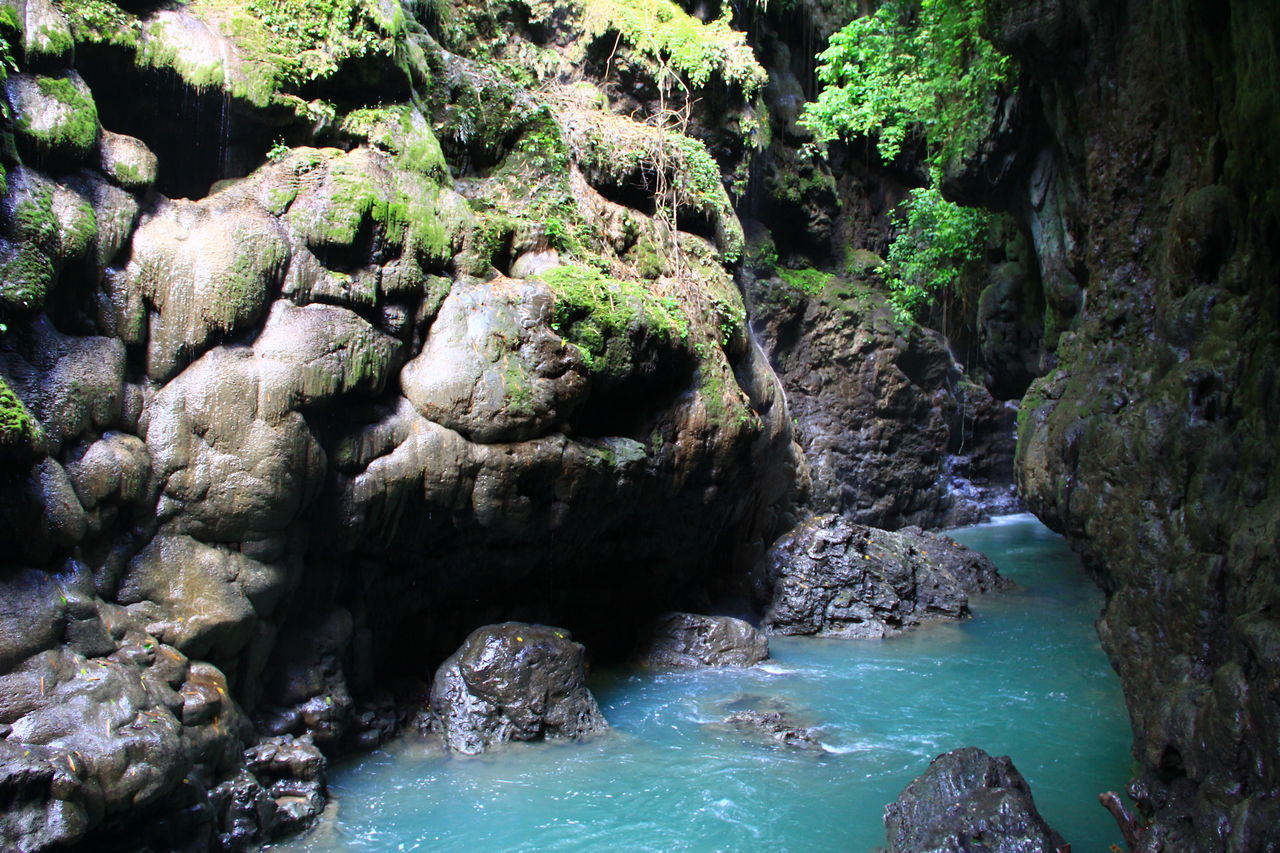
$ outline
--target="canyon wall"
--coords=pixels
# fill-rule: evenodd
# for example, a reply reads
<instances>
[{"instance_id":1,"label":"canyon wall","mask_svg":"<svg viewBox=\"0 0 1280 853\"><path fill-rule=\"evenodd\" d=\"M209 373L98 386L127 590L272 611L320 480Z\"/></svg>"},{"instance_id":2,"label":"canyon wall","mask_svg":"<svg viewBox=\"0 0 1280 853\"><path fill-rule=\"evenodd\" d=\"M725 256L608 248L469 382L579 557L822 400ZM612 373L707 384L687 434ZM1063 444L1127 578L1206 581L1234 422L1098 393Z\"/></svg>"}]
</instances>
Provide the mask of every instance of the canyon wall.
<instances>
[{"instance_id":1,"label":"canyon wall","mask_svg":"<svg viewBox=\"0 0 1280 853\"><path fill-rule=\"evenodd\" d=\"M1039 516L1069 537L1108 596L1098 631L1124 685L1141 773L1131 789L1153 826L1143 850L1273 850L1280 818L1280 667L1280 552L1280 442L1274 425L1280 415L1277 264L1280 224L1276 177L1280 170L1280 7L1257 2L1082 2L994 3L996 41L1023 62L1023 96L1034 101L1039 126L1024 166L991 183L992 162L973 161L954 187L1012 211L1035 240L1050 310L1065 320L1053 370L1030 386L1019 420L1018 479L1023 497Z\"/></svg>"},{"instance_id":2,"label":"canyon wall","mask_svg":"<svg viewBox=\"0 0 1280 853\"><path fill-rule=\"evenodd\" d=\"M329 31L292 27L268 7L225 3L60 5L34 0L0 6L5 43L17 61L6 82L0 354L4 550L0 560L0 831L6 849L248 848L305 824L321 806L322 754L377 745L424 705L429 674L476 626L513 618L567 626L599 656L627 652L661 610L701 604L762 553L784 520L797 463L779 384L749 334L742 297L730 271L742 255L742 232L707 145L683 131L699 125L731 167L751 140L724 118L748 110L764 76L739 34L669 7L676 27L702 45L697 92L676 92L662 53L644 43L624 7L456 7L415 21L399 3L360 3ZM626 74L626 87L602 85L606 66Z\"/></svg>"}]
</instances>

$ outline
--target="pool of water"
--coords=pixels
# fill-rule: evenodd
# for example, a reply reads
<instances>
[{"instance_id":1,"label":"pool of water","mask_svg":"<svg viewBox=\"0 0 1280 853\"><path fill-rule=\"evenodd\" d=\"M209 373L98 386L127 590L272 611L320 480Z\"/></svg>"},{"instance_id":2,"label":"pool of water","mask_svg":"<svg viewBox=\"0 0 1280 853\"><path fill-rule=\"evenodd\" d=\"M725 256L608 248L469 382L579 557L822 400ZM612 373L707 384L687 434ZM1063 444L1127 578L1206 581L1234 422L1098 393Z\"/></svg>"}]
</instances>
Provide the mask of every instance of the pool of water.
<instances>
[{"instance_id":1,"label":"pool of water","mask_svg":"<svg viewBox=\"0 0 1280 853\"><path fill-rule=\"evenodd\" d=\"M901 637L871 642L773 637L771 662L749 670L615 671L595 673L590 684L613 730L581 743L518 745L478 758L450 758L413 735L330 771L332 803L325 821L309 834L271 849L282 851L866 851L884 844L882 810L939 753L970 744L1011 757L1030 783L1040 810L1078 851L1103 851L1120 840L1114 822L1095 799L1101 790L1121 790L1130 773L1129 731L1118 683L1092 630L1102 599L1062 540L1030 516L1017 516L952 532L953 537L990 555L1019 590L973 599L971 621L930 625ZM825 750L818 752L751 743L710 725L737 708L781 703L818 731Z\"/></svg>"}]
</instances>

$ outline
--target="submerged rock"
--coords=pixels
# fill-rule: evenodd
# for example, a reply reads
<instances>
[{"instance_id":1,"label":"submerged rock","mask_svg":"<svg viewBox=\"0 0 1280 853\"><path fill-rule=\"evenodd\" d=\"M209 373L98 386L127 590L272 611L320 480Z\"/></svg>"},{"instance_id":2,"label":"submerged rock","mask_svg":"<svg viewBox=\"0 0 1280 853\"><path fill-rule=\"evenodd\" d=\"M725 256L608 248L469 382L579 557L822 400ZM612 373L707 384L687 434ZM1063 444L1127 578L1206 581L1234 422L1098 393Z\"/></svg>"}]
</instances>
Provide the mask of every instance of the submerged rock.
<instances>
[{"instance_id":1,"label":"submerged rock","mask_svg":"<svg viewBox=\"0 0 1280 853\"><path fill-rule=\"evenodd\" d=\"M824 748L819 740L815 729L804 724L794 706L787 700L774 695L765 696L748 694L738 696L726 702L720 703L713 713L726 713L719 721L706 724L708 730L766 746L784 746L796 749L822 751Z\"/></svg>"},{"instance_id":2,"label":"submerged rock","mask_svg":"<svg viewBox=\"0 0 1280 853\"><path fill-rule=\"evenodd\" d=\"M656 623L651 643L643 656L643 662L650 666L690 667L707 666L725 666L748 667L767 659L769 655L768 639L751 625L743 620L725 616L709 616L687 613L669 613Z\"/></svg>"},{"instance_id":3,"label":"submerged rock","mask_svg":"<svg viewBox=\"0 0 1280 853\"><path fill-rule=\"evenodd\" d=\"M454 751L475 755L504 742L580 737L609 727L594 698L585 685L584 646L572 641L566 631L549 627L509 622L477 629L437 671L431 690L431 706L442 725L446 744Z\"/></svg>"},{"instance_id":4,"label":"submerged rock","mask_svg":"<svg viewBox=\"0 0 1280 853\"><path fill-rule=\"evenodd\" d=\"M995 566L987 557L946 537L910 528L895 533L855 524L840 515L814 517L777 542L766 559L767 582L771 601L764 622L767 632L779 634L813 634L852 638L877 638L892 635L928 619L968 617L968 594L1008 588L1011 583L999 577Z\"/></svg>"},{"instance_id":5,"label":"submerged rock","mask_svg":"<svg viewBox=\"0 0 1280 853\"><path fill-rule=\"evenodd\" d=\"M924 773L907 786L895 802L886 807L884 818L890 853L930 853L934 851L983 851L987 853L1055 853L1065 846L1063 838L1048 825L1036 809L1029 786L1007 756L993 758L979 748L967 747L937 756Z\"/></svg>"},{"instance_id":6,"label":"submerged rock","mask_svg":"<svg viewBox=\"0 0 1280 853\"><path fill-rule=\"evenodd\" d=\"M768 742L799 749L823 750L823 748L813 729L802 725L782 712L772 711L738 711L724 718L720 725L742 734L753 740Z\"/></svg>"}]
</instances>

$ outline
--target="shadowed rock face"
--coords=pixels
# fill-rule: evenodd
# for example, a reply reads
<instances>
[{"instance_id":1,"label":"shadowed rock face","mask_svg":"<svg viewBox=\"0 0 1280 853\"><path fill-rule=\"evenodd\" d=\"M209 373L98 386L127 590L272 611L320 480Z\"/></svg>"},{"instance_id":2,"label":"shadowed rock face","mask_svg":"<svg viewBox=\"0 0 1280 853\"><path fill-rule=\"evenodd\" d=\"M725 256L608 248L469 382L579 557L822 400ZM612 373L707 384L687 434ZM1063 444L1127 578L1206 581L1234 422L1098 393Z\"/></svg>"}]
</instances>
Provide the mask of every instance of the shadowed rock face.
<instances>
[{"instance_id":1,"label":"shadowed rock face","mask_svg":"<svg viewBox=\"0 0 1280 853\"><path fill-rule=\"evenodd\" d=\"M877 638L895 634L930 619L968 617L968 595L1007 588L1012 585L999 576L991 560L947 537L912 528L891 532L854 524L840 515L813 517L778 540L768 554L761 593L768 605L763 625L769 633L834 636L852 638Z\"/></svg>"},{"instance_id":2,"label":"shadowed rock face","mask_svg":"<svg viewBox=\"0 0 1280 853\"><path fill-rule=\"evenodd\" d=\"M664 616L654 625L652 642L642 656L643 663L650 666L694 667L701 666L725 666L748 667L767 659L769 655L768 639L751 625L743 620L724 616L708 616L686 613L672 613Z\"/></svg>"},{"instance_id":3,"label":"shadowed rock face","mask_svg":"<svg viewBox=\"0 0 1280 853\"><path fill-rule=\"evenodd\" d=\"M0 244L0 710L2 754L0 846L30 851L79 842L101 850L257 845L312 819L323 801L322 773L285 771L261 750L372 748L397 729L397 681L429 674L478 626L515 618L567 625L602 652L629 653L645 625L751 563L776 533L795 471L789 427L778 383L749 337L731 262L740 254L741 231L707 150L694 139L607 111L572 87L549 100L439 46L417 21L361 21L381 41L317 82L342 115L318 124L296 92L262 91L262 45L238 43L253 14L226 28L216 4L168 9L130 2L95 25L70 6L27 0L16 17L42 29L20 34L22 70L9 77ZM137 101L172 91L128 84L173 62L172 87L201 107L153 134ZM167 131L203 136L221 81L230 91L220 120L228 149L182 178L181 149L209 160L207 150ZM530 722L508 707L511 737L580 733L598 725L598 711ZM207 197L166 198L161 190L215 186ZM659 221L669 200L691 231ZM264 143L280 133L291 142L267 158ZM433 128L448 140L448 163Z\"/></svg>"},{"instance_id":4,"label":"shadowed rock face","mask_svg":"<svg viewBox=\"0 0 1280 853\"><path fill-rule=\"evenodd\" d=\"M1098 631L1124 686L1141 770L1132 790L1153 826L1147 840L1171 850L1273 850L1280 817L1280 757L1275 748L1280 694L1280 558L1274 545L1280 536L1278 345L1276 175L1280 173L1280 71L1275 40L1280 8L1268 3L1055 2L994 4L997 40L1024 63L1034 95L1042 104L1039 151L1031 168L998 190L1034 238L1051 306L1074 300L1080 314L1057 348L1058 368L1032 385L1023 402L1018 453L1018 483L1030 509L1069 538L1108 594Z\"/></svg>"},{"instance_id":5,"label":"shadowed rock face","mask_svg":"<svg viewBox=\"0 0 1280 853\"><path fill-rule=\"evenodd\" d=\"M752 280L753 318L761 341L783 383L809 473L807 504L815 512L841 512L857 523L892 529L909 525L944 526L971 523L991 514L1019 511L1011 480L1015 410L994 400L985 388L966 379L942 335L920 326L897 323L888 302L869 282L830 278L822 292L806 293L777 278Z\"/></svg>"},{"instance_id":6,"label":"shadowed rock face","mask_svg":"<svg viewBox=\"0 0 1280 853\"><path fill-rule=\"evenodd\" d=\"M559 629L513 622L476 629L455 654L443 662L432 683L431 708L441 724L446 745L455 751L474 756L507 742L578 738L609 728L585 681L585 648Z\"/></svg>"},{"instance_id":7,"label":"shadowed rock face","mask_svg":"<svg viewBox=\"0 0 1280 853\"><path fill-rule=\"evenodd\" d=\"M895 802L886 807L884 818L890 853L930 853L959 850L993 853L1056 853L1065 846L1062 838L1048 826L1036 809L1029 786L1007 757L993 758L980 749L969 747L937 756L924 773L909 784Z\"/></svg>"}]
</instances>

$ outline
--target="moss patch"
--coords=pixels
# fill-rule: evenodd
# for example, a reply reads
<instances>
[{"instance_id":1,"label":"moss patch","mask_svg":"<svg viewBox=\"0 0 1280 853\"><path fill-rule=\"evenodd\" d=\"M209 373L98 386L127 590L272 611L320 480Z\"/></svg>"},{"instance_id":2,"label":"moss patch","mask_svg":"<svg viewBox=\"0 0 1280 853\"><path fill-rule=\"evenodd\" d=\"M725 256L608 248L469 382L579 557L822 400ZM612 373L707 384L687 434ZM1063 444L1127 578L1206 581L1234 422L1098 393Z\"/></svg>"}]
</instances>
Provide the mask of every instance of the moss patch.
<instances>
[{"instance_id":1,"label":"moss patch","mask_svg":"<svg viewBox=\"0 0 1280 853\"><path fill-rule=\"evenodd\" d=\"M580 351L584 361L592 372L619 376L626 375L633 347L632 334L645 331L669 342L683 340L689 334L689 320L675 299L657 297L642 284L613 278L591 268L580 266L561 266L542 273L540 277L555 294L552 329Z\"/></svg>"},{"instance_id":2,"label":"moss patch","mask_svg":"<svg viewBox=\"0 0 1280 853\"><path fill-rule=\"evenodd\" d=\"M114 45L137 50L141 42L142 27L137 18L108 0L59 0L58 4L70 27L72 34L77 42Z\"/></svg>"},{"instance_id":3,"label":"moss patch","mask_svg":"<svg viewBox=\"0 0 1280 853\"><path fill-rule=\"evenodd\" d=\"M0 376L0 451L11 451L18 448L34 448L42 440L42 431L38 423L28 410L20 398L14 393L3 376Z\"/></svg>"},{"instance_id":4,"label":"moss patch","mask_svg":"<svg viewBox=\"0 0 1280 853\"><path fill-rule=\"evenodd\" d=\"M807 295L818 295L830 284L835 280L835 276L812 268L796 269L778 269L778 275L786 285Z\"/></svg>"},{"instance_id":5,"label":"moss patch","mask_svg":"<svg viewBox=\"0 0 1280 853\"><path fill-rule=\"evenodd\" d=\"M83 159L96 143L98 135L98 116L96 106L85 88L70 77L39 77L34 78L35 89L19 99L15 127L19 135L33 147L38 155L57 153L76 159Z\"/></svg>"}]
</instances>

